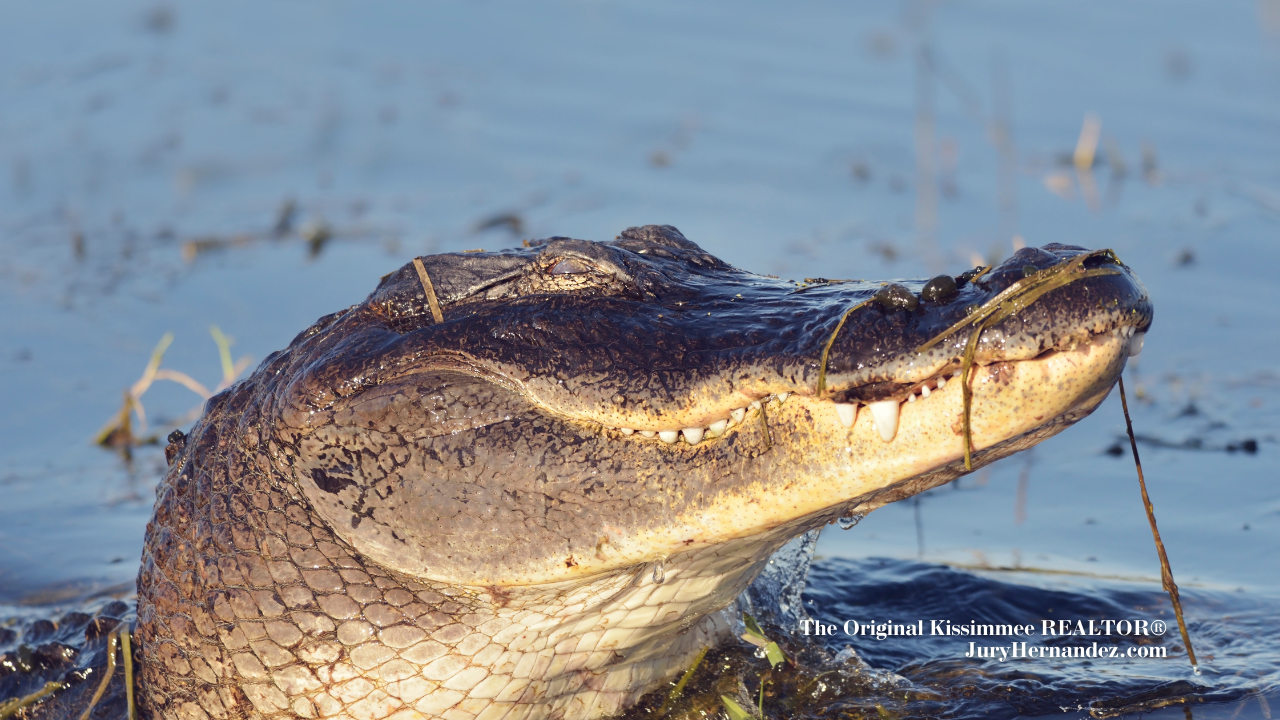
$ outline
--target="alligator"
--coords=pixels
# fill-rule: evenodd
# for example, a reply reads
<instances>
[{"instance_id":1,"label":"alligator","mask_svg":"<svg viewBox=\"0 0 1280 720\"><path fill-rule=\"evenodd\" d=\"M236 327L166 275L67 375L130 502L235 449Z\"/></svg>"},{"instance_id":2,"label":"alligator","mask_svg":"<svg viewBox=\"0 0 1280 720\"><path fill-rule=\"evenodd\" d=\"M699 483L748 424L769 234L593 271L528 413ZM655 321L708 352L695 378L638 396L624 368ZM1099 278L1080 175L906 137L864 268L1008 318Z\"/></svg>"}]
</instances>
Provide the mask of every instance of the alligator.
<instances>
[{"instance_id":1,"label":"alligator","mask_svg":"<svg viewBox=\"0 0 1280 720\"><path fill-rule=\"evenodd\" d=\"M1020 250L998 266L921 282L791 281L741 271L705 252L670 225L628 228L610 243L554 237L511 250L427 255L385 276L365 301L319 320L245 379L212 399L190 434L173 434L138 577L136 647L138 702L144 718L581 719L614 716L686 668L703 648L731 641L736 631L725 613L777 550L797 536L927 490L1048 438L1089 414L1102 402L1141 343L1154 315L1146 289L1114 255L1058 244ZM1064 269L1068 274L1030 300L1019 289Z\"/></svg>"}]
</instances>

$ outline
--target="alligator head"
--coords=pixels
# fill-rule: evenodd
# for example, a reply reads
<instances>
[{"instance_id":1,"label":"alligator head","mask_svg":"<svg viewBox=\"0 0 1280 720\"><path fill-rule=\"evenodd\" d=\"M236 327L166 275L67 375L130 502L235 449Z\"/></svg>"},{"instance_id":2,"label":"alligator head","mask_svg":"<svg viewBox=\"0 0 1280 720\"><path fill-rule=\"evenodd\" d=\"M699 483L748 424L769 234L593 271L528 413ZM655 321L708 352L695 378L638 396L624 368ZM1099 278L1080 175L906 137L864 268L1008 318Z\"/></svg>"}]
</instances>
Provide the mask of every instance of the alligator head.
<instances>
[{"instance_id":1,"label":"alligator head","mask_svg":"<svg viewBox=\"0 0 1280 720\"><path fill-rule=\"evenodd\" d=\"M240 384L213 400L185 446L180 442L149 533L139 587L149 707L168 718L193 707L214 715L246 700L263 716L366 715L370 717L593 717L617 712L727 633L719 610L739 595L777 548L800 533L920 492L1049 437L1091 412L1104 399L1151 322L1152 308L1142 284L1113 257L1062 245L1022 250L990 273L922 284L812 280L796 283L739 271L703 251L670 226L646 226L604 244L556 237L516 250L436 255L390 273L366 301L317 322ZM1016 292L1024 283L1068 266L1071 281L1045 285L1033 302ZM208 645L227 671L190 681Z\"/></svg>"}]
</instances>

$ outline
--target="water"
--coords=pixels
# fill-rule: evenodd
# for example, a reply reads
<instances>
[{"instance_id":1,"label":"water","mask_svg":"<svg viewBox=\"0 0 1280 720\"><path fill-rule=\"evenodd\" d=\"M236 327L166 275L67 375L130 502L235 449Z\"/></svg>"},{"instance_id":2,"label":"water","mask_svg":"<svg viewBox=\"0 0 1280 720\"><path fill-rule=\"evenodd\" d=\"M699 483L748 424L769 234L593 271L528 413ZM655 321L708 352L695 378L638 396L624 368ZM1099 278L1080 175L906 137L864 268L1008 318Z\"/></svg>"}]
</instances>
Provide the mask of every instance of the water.
<instances>
[{"instance_id":1,"label":"water","mask_svg":"<svg viewBox=\"0 0 1280 720\"><path fill-rule=\"evenodd\" d=\"M1275 705L1280 632L1270 624L1280 586L1280 497L1271 468L1280 416L1275 269L1280 266L1280 1L1258 2L743 4L577 2L447 3L392 9L340 3L10 3L0 10L0 371L8 379L0 428L0 596L13 629L128 593L163 456L157 447L140 447L127 459L91 444L165 331L176 337L162 364L213 388L223 375L210 324L233 336L232 359L264 357L317 317L363 298L381 275L421 252L502 247L552 233L605 240L631 224L666 222L734 265L787 277L920 277L1012 252L1014 239L1111 247L1140 273L1156 303L1156 323L1127 379L1153 501L1206 673L1195 679L1180 655L1160 664L994 663L963 658L960 640L847 640L861 660L947 698L940 706L955 717L991 712L1001 691L1016 694L1001 713L1052 714L1168 687L1204 700L1194 712L1264 716L1258 693ZM1043 617L1048 595L1083 618L1140 607L1148 617L1162 612L1154 552L1125 448L1117 399L1052 441L922 497L875 511L851 531L823 533L806 597L808 617L831 623L869 613L898 620ZM191 390L160 380L143 396L150 434L164 434L200 402ZM1090 113L1101 123L1095 165L1079 172L1070 159ZM844 708L831 686L809 709L836 717Z\"/></svg>"}]
</instances>

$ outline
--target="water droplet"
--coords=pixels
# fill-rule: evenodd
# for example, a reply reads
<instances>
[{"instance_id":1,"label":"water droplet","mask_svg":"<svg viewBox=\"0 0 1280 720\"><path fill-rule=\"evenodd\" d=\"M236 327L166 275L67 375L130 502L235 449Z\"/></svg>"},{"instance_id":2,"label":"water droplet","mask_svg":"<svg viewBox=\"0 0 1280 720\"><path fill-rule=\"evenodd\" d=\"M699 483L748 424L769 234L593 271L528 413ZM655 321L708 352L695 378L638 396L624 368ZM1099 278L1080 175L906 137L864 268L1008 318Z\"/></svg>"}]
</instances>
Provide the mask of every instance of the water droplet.
<instances>
[{"instance_id":1,"label":"water droplet","mask_svg":"<svg viewBox=\"0 0 1280 720\"><path fill-rule=\"evenodd\" d=\"M660 558L655 562L652 575L653 582L656 584L662 584L665 580L665 558Z\"/></svg>"},{"instance_id":2,"label":"water droplet","mask_svg":"<svg viewBox=\"0 0 1280 720\"><path fill-rule=\"evenodd\" d=\"M843 530L849 530L855 526L865 517L865 513L856 513L848 516L841 517L836 521L839 527Z\"/></svg>"}]
</instances>

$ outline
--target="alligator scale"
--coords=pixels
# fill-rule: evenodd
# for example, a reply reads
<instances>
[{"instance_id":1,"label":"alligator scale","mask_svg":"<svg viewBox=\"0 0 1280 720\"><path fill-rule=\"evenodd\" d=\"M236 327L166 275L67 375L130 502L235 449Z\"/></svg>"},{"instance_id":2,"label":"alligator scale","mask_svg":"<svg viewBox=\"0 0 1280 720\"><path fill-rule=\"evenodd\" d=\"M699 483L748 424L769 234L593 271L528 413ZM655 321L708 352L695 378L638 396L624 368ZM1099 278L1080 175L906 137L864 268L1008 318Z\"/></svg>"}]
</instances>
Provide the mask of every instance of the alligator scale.
<instances>
[{"instance_id":1,"label":"alligator scale","mask_svg":"<svg viewBox=\"0 0 1280 720\"><path fill-rule=\"evenodd\" d=\"M976 467L1037 443L1090 413L1106 396L1152 320L1151 303L1141 283L1113 257L1062 245L1023 250L986 274L912 285L816 281L798 284L743 272L711 256L669 226L645 226L606 243L554 238L509 251L430 255L389 274L365 302L319 320L240 383L212 399L189 436L174 435L138 579L138 698L144 718L581 719L614 715L686 667L700 649L731 637L720 609L735 600L780 546L804 532L947 482L966 472L965 436ZM979 329L948 330L1015 284L1068 263L1080 275Z\"/></svg>"}]
</instances>

